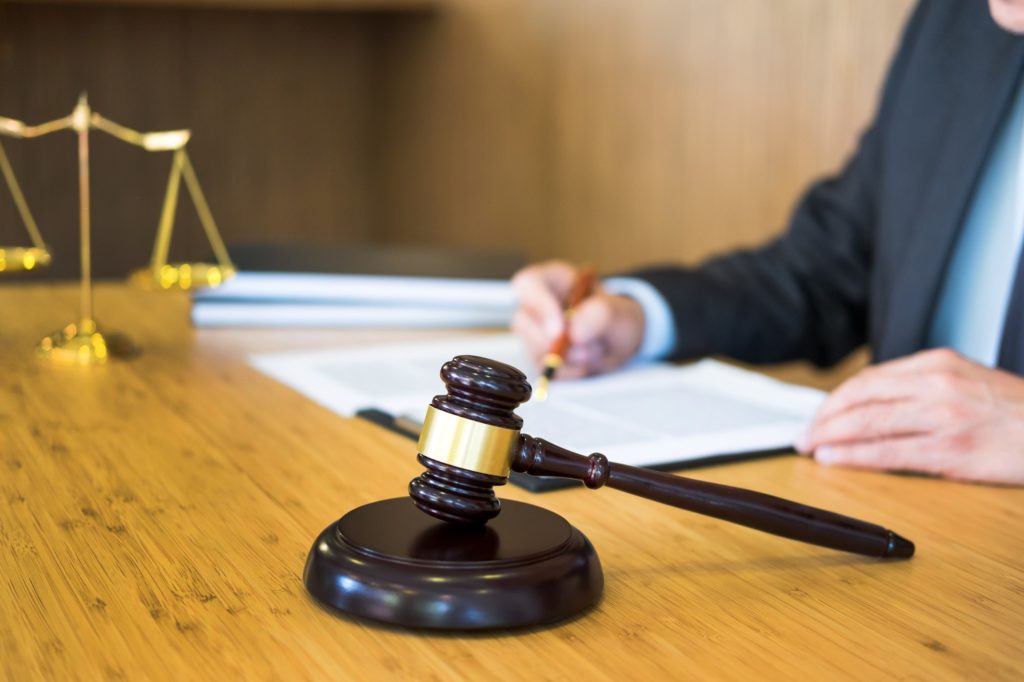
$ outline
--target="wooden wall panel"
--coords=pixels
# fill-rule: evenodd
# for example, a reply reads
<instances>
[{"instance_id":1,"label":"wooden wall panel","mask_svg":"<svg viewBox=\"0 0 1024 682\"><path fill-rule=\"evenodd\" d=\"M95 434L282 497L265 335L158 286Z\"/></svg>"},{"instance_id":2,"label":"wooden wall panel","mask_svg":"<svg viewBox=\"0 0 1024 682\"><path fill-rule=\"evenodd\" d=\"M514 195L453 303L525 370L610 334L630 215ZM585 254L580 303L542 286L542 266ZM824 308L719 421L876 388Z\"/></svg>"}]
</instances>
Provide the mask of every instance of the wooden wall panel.
<instances>
[{"instance_id":1,"label":"wooden wall panel","mask_svg":"<svg viewBox=\"0 0 1024 682\"><path fill-rule=\"evenodd\" d=\"M35 121L63 114L84 87L100 112L139 128L192 126L197 134L190 148L213 209L229 242L250 239L371 240L509 248L537 257L566 256L610 270L667 258L691 261L726 248L760 242L780 229L797 195L811 178L839 166L874 107L878 86L911 0L903 0L439 0L439 12L388 14L0 5L0 113ZM95 137L97 271L114 277L147 258L169 161ZM7 144L47 238L74 250L74 143L65 137ZM189 207L182 205L180 237L189 256L202 247ZM8 241L14 213L0 193L0 241ZM61 253L54 272L65 277L78 271L72 254Z\"/></svg>"},{"instance_id":2,"label":"wooden wall panel","mask_svg":"<svg viewBox=\"0 0 1024 682\"><path fill-rule=\"evenodd\" d=\"M434 6L434 0L6 0L13 3L38 4L65 4L155 7L197 7L206 8L280 10L385 11L394 11L430 9Z\"/></svg>"},{"instance_id":3,"label":"wooden wall panel","mask_svg":"<svg viewBox=\"0 0 1024 682\"><path fill-rule=\"evenodd\" d=\"M551 97L556 43L552 31L556 19L573 13L572 3L507 0L451 0L431 22L391 24L376 58L387 78L378 82L381 163L377 168L375 186L379 193L378 235L384 240L459 244L464 246L507 248L536 254L555 218L550 200L556 134Z\"/></svg>"},{"instance_id":4,"label":"wooden wall panel","mask_svg":"<svg viewBox=\"0 0 1024 682\"><path fill-rule=\"evenodd\" d=\"M114 120L145 131L189 126L195 131L189 150L217 222L228 241L295 238L341 241L365 239L372 226L368 163L370 134L368 43L373 41L374 18L358 14L0 5L0 113L36 123L69 113L80 91L87 90L94 108ZM170 164L170 155L147 153L96 133L92 134L95 273L117 278L148 259ZM77 276L77 199L75 142L71 132L37 140L5 142L44 236L58 250L50 276ZM172 255L201 258L206 249L194 212L183 196ZM10 199L0 186L0 243L20 238Z\"/></svg>"},{"instance_id":5,"label":"wooden wall panel","mask_svg":"<svg viewBox=\"0 0 1024 682\"><path fill-rule=\"evenodd\" d=\"M389 77L382 96L387 163L375 184L382 198L381 235L388 239L524 248L534 258L565 256L611 269L664 259L695 260L722 249L761 242L782 227L796 198L811 178L839 167L874 108L881 80L911 2L907 0L732 0L723 3L706 0L451 0L447 12L431 25L393 27L384 57Z\"/></svg>"}]
</instances>

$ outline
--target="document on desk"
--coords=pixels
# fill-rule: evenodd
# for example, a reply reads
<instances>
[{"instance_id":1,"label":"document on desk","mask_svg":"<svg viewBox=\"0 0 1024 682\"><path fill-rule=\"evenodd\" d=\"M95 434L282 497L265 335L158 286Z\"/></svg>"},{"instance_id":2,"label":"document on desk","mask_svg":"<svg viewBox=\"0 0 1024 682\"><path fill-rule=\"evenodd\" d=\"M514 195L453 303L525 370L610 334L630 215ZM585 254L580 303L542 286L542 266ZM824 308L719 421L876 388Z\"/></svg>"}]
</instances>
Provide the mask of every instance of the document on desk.
<instances>
[{"instance_id":1,"label":"document on desk","mask_svg":"<svg viewBox=\"0 0 1024 682\"><path fill-rule=\"evenodd\" d=\"M788 384L711 359L685 365L661 363L636 365L603 377L554 382L546 402L528 402L515 411L524 419L523 431L582 453L601 452L614 461L633 465L666 468L695 460L778 450L788 448L809 422L825 395L819 390ZM438 373L442 364L456 355L471 354L502 361L529 372L533 366L517 338L508 334L452 337L441 341L252 355L249 360L255 367L339 414L352 417L361 410L373 408L420 423L433 396L445 392Z\"/></svg>"}]
</instances>

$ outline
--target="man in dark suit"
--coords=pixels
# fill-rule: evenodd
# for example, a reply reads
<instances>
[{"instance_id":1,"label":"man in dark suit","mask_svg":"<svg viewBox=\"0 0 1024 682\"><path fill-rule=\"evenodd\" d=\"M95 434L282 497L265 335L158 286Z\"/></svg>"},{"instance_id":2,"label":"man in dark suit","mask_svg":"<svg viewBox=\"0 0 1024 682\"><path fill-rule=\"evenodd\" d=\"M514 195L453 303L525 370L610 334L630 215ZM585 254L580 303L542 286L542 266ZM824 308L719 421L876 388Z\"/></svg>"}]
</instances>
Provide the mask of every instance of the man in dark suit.
<instances>
[{"instance_id":1,"label":"man in dark suit","mask_svg":"<svg viewBox=\"0 0 1024 682\"><path fill-rule=\"evenodd\" d=\"M613 279L577 309L570 323L571 347L561 377L606 372L635 357L679 359L719 353L755 363L807 359L826 367L868 342L876 362L832 393L797 447L823 463L926 472L961 480L1024 484L1024 262L1024 30L1024 1L989 0L989 7L975 0L923 0L912 15L888 75L877 114L841 174L812 186L798 206L785 235L759 249L728 254L692 269L664 266ZM552 262L528 267L513 279L522 303L513 326L539 359L561 328L561 307L575 273L567 263Z\"/></svg>"}]
</instances>

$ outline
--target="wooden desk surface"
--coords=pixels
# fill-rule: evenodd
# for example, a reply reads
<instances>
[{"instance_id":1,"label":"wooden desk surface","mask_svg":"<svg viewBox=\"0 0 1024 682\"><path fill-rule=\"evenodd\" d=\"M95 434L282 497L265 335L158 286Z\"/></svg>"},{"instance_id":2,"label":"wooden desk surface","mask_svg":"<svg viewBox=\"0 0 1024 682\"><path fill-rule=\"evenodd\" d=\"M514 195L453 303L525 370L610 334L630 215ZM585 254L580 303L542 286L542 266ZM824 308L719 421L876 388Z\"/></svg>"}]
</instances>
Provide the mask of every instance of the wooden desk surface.
<instances>
[{"instance_id":1,"label":"wooden desk surface","mask_svg":"<svg viewBox=\"0 0 1024 682\"><path fill-rule=\"evenodd\" d=\"M919 555L909 562L884 563L791 542L608 491L569 490L537 496L510 488L506 497L537 502L566 516L594 542L606 572L606 595L595 610L567 624L523 632L465 636L412 633L330 615L304 592L301 575L308 546L323 527L355 505L404 494L407 481L419 472L410 443L362 421L341 419L245 365L246 351L399 339L403 333L339 332L293 334L190 329L185 297L99 287L97 315L109 328L130 331L146 348L141 359L88 370L47 367L31 351L36 339L76 317L74 287L3 286L0 290L0 358L4 387L0 395L0 676L6 679L363 679L384 678L443 679L859 678L1021 678L1024 666L1024 490L951 484L940 481L825 468L800 458L785 457L695 471L700 478L759 489L884 524L916 541Z\"/></svg>"}]
</instances>

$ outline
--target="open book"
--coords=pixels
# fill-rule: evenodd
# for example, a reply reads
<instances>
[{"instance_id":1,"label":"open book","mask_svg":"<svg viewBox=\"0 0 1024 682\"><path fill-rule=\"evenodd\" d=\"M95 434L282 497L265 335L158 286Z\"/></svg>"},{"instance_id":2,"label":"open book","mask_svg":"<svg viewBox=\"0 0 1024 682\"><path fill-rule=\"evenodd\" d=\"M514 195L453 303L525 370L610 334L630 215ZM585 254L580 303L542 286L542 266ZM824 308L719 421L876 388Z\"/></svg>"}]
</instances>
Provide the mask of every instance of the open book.
<instances>
[{"instance_id":1,"label":"open book","mask_svg":"<svg viewBox=\"0 0 1024 682\"><path fill-rule=\"evenodd\" d=\"M672 468L687 463L787 449L807 425L825 396L818 390L791 385L710 359L688 365L656 364L636 365L606 376L553 383L547 402L527 402L515 411L524 419L523 431L584 454L600 451L613 461L638 466ZM533 366L517 338L505 335L462 336L423 343L251 355L252 365L341 415L352 416L371 407L419 424L433 396L445 392L438 373L443 363L458 354L480 355L511 364L529 373Z\"/></svg>"}]
</instances>

